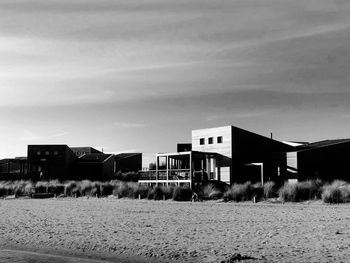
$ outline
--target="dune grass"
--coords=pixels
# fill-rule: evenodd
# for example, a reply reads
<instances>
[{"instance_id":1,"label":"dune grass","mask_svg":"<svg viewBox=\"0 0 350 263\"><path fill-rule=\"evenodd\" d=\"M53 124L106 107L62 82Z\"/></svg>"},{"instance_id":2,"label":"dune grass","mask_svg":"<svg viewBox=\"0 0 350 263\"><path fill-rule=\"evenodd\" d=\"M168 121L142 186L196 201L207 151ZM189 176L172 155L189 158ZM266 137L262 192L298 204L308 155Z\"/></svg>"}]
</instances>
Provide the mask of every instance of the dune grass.
<instances>
[{"instance_id":1,"label":"dune grass","mask_svg":"<svg viewBox=\"0 0 350 263\"><path fill-rule=\"evenodd\" d=\"M279 197L282 201L287 202L298 202L310 200L316 200L321 198L322 190L323 183L319 180L307 180L309 181L305 181L296 183L286 183L280 188L279 193Z\"/></svg>"},{"instance_id":2,"label":"dune grass","mask_svg":"<svg viewBox=\"0 0 350 263\"><path fill-rule=\"evenodd\" d=\"M150 187L133 182L128 182L115 180L107 182L92 182L88 180L60 182L56 180L35 182L20 180L16 181L0 181L0 197L4 197L13 195L18 196L30 196L35 193L48 193L56 196L79 197L83 196L88 197L101 197L113 195L118 198L161 200L190 201L192 197L192 190L187 187L161 186ZM350 183L343 181L335 180L333 183L325 184L318 180L310 180L297 183L286 183L278 189L277 185L273 182L267 182L263 186L259 183L253 184L249 182L241 184L234 184L230 187L219 183L209 182L196 189L196 192L201 199L206 200L217 200L222 198L226 201L242 202L243 201L258 201L271 198L278 198L283 202L300 202L310 200L321 200L325 203L346 203L350 202Z\"/></svg>"},{"instance_id":3,"label":"dune grass","mask_svg":"<svg viewBox=\"0 0 350 263\"><path fill-rule=\"evenodd\" d=\"M328 184L323 187L322 198L323 202L326 203L332 204L333 203L346 203L350 202L350 184L346 182L337 180L332 183L333 184Z\"/></svg>"}]
</instances>

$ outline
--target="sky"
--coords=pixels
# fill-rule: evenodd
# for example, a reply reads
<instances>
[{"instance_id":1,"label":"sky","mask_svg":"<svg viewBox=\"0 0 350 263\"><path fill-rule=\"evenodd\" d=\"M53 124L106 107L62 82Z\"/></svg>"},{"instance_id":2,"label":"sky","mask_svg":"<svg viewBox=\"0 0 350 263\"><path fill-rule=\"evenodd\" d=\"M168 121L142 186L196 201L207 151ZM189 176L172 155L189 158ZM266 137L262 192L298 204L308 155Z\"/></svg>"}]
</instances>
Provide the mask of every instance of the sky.
<instances>
[{"instance_id":1,"label":"sky","mask_svg":"<svg viewBox=\"0 0 350 263\"><path fill-rule=\"evenodd\" d=\"M26 156L27 144L67 144L71 146L92 146L110 153L127 152L144 152L144 167L157 152L175 151L177 142L190 142L191 130L219 126L234 125L268 137L272 131L276 140L311 141L335 138L350 138L350 2L345 0L158 0L1 0L0 5L0 158L19 156Z\"/></svg>"}]
</instances>

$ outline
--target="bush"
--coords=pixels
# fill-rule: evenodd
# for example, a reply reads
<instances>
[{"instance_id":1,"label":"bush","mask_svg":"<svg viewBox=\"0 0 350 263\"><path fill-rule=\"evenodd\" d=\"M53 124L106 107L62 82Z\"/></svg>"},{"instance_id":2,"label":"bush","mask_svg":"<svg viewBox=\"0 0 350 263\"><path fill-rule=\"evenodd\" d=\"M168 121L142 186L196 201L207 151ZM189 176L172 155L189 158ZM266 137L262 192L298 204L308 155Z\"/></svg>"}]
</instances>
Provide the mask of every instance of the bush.
<instances>
[{"instance_id":1,"label":"bush","mask_svg":"<svg viewBox=\"0 0 350 263\"><path fill-rule=\"evenodd\" d=\"M322 182L318 180L312 180L308 181L301 182L294 184L286 183L279 191L279 196L282 201L286 201L295 202L310 200L320 199L321 198L322 188Z\"/></svg>"},{"instance_id":2,"label":"bush","mask_svg":"<svg viewBox=\"0 0 350 263\"><path fill-rule=\"evenodd\" d=\"M113 191L114 187L111 183L105 182L106 183L101 183L100 186L100 195L103 196L108 196L113 194Z\"/></svg>"},{"instance_id":3,"label":"bush","mask_svg":"<svg viewBox=\"0 0 350 263\"><path fill-rule=\"evenodd\" d=\"M77 183L74 181L69 181L64 184L64 195L67 196L74 196L74 193L72 192L75 192L77 187Z\"/></svg>"},{"instance_id":4,"label":"bush","mask_svg":"<svg viewBox=\"0 0 350 263\"><path fill-rule=\"evenodd\" d=\"M202 199L207 200L212 199L210 200L215 200L219 199L223 197L224 193L221 189L219 189L213 184L211 183L205 184L202 188L200 195Z\"/></svg>"},{"instance_id":5,"label":"bush","mask_svg":"<svg viewBox=\"0 0 350 263\"><path fill-rule=\"evenodd\" d=\"M82 181L77 184L79 188L79 191L82 196L86 196L91 195L92 183L90 180L84 180Z\"/></svg>"},{"instance_id":6,"label":"bush","mask_svg":"<svg viewBox=\"0 0 350 263\"><path fill-rule=\"evenodd\" d=\"M134 193L134 198L138 198L140 197L142 199L147 198L149 190L149 187L145 185L140 185L138 183L136 188L135 186Z\"/></svg>"},{"instance_id":7,"label":"bush","mask_svg":"<svg viewBox=\"0 0 350 263\"><path fill-rule=\"evenodd\" d=\"M345 182L336 180L331 185L327 185L323 187L322 198L323 202L326 203L345 203L350 202L350 184L349 184Z\"/></svg>"},{"instance_id":8,"label":"bush","mask_svg":"<svg viewBox=\"0 0 350 263\"><path fill-rule=\"evenodd\" d=\"M278 189L275 183L271 181L267 182L266 182L263 187L264 195L264 197L265 199L277 197L278 195Z\"/></svg>"},{"instance_id":9,"label":"bush","mask_svg":"<svg viewBox=\"0 0 350 263\"><path fill-rule=\"evenodd\" d=\"M235 184L230 187L224 194L224 197L225 201L236 201L234 202L247 201L252 200L253 196L253 194L252 187L250 182L247 182L243 184Z\"/></svg>"},{"instance_id":10,"label":"bush","mask_svg":"<svg viewBox=\"0 0 350 263\"><path fill-rule=\"evenodd\" d=\"M37 183L36 181L35 188L35 193L47 193L48 191L49 183L46 181L38 181Z\"/></svg>"},{"instance_id":11,"label":"bush","mask_svg":"<svg viewBox=\"0 0 350 263\"><path fill-rule=\"evenodd\" d=\"M190 201L192 197L192 190L190 188L186 187L177 187L174 189L173 196L173 200L176 201Z\"/></svg>"}]
</instances>

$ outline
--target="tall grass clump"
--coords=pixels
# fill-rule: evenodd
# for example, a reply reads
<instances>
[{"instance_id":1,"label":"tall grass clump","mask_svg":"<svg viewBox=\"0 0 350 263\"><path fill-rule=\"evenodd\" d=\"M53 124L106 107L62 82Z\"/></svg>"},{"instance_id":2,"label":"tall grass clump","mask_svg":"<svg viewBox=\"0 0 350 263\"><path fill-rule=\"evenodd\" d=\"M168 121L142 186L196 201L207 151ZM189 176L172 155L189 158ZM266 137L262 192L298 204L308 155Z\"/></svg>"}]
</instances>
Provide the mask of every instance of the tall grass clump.
<instances>
[{"instance_id":1,"label":"tall grass clump","mask_svg":"<svg viewBox=\"0 0 350 263\"><path fill-rule=\"evenodd\" d=\"M64 185L64 195L67 196L74 196L74 195L76 192L78 186L76 181L67 181Z\"/></svg>"},{"instance_id":2,"label":"tall grass clump","mask_svg":"<svg viewBox=\"0 0 350 263\"><path fill-rule=\"evenodd\" d=\"M265 199L278 197L278 188L274 181L270 181L265 183L264 182L263 190Z\"/></svg>"},{"instance_id":3,"label":"tall grass clump","mask_svg":"<svg viewBox=\"0 0 350 263\"><path fill-rule=\"evenodd\" d=\"M282 201L287 202L297 202L309 200L314 200L319 199L321 198L322 190L322 182L319 180L308 180L310 181L305 181L297 183L292 184L290 183L286 183L280 188L279 192L279 196Z\"/></svg>"},{"instance_id":4,"label":"tall grass clump","mask_svg":"<svg viewBox=\"0 0 350 263\"><path fill-rule=\"evenodd\" d=\"M255 196L256 200L260 200L262 198L263 194L263 188L260 183L257 183L253 185L249 182L247 182L243 184L233 184L224 194L224 200L227 201L233 201L237 202L244 201L248 201L252 200Z\"/></svg>"},{"instance_id":5,"label":"tall grass clump","mask_svg":"<svg viewBox=\"0 0 350 263\"><path fill-rule=\"evenodd\" d=\"M112 183L108 182L104 182L102 183L101 183L99 187L100 187L100 195L103 196L108 196L113 194L114 186Z\"/></svg>"},{"instance_id":6,"label":"tall grass clump","mask_svg":"<svg viewBox=\"0 0 350 263\"><path fill-rule=\"evenodd\" d=\"M173 196L173 200L176 201L190 201L192 197L192 190L190 188L186 187L177 187L174 189Z\"/></svg>"},{"instance_id":7,"label":"tall grass clump","mask_svg":"<svg viewBox=\"0 0 350 263\"><path fill-rule=\"evenodd\" d=\"M323 188L322 197L322 201L325 203L346 203L350 202L350 184L343 181L336 180L331 184L325 185Z\"/></svg>"},{"instance_id":8,"label":"tall grass clump","mask_svg":"<svg viewBox=\"0 0 350 263\"><path fill-rule=\"evenodd\" d=\"M200 193L199 193L202 199L205 200L217 200L223 197L224 195L225 190L224 187L221 187L214 183L213 183L210 182L206 184L202 186Z\"/></svg>"}]
</instances>

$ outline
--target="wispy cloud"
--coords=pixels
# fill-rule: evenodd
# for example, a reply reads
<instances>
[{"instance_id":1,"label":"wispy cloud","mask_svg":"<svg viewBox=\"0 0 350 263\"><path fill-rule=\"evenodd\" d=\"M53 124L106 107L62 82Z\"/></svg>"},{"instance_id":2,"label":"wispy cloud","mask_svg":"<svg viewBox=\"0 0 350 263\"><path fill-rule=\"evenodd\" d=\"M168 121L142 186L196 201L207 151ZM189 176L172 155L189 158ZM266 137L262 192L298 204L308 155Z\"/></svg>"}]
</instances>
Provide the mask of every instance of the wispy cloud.
<instances>
[{"instance_id":1,"label":"wispy cloud","mask_svg":"<svg viewBox=\"0 0 350 263\"><path fill-rule=\"evenodd\" d=\"M36 133L33 132L29 130L25 130L23 136L19 138L22 141L36 141L47 140L64 137L65 136L69 134L69 132L63 132L55 134L45 135L40 134Z\"/></svg>"},{"instance_id":2,"label":"wispy cloud","mask_svg":"<svg viewBox=\"0 0 350 263\"><path fill-rule=\"evenodd\" d=\"M126 129L140 128L147 127L147 124L141 123L124 122L115 122L114 125L116 127Z\"/></svg>"}]
</instances>

